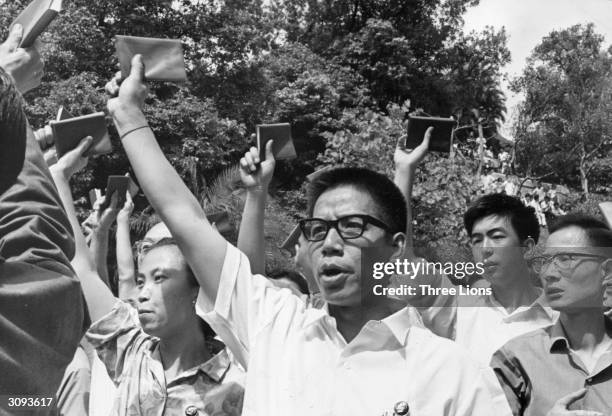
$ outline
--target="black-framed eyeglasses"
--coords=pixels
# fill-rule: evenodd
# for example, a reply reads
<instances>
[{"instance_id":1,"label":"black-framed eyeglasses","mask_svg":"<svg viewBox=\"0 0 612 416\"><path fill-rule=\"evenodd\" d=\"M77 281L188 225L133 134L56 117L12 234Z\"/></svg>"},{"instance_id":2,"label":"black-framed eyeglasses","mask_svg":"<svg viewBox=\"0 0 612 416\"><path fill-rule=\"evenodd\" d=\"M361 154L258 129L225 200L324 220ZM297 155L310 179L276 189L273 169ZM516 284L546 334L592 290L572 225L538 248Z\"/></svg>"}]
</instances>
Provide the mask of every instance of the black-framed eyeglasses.
<instances>
[{"instance_id":1,"label":"black-framed eyeglasses","mask_svg":"<svg viewBox=\"0 0 612 416\"><path fill-rule=\"evenodd\" d=\"M342 217L335 220L326 220L318 218L312 218L300 220L299 225L306 240L313 242L324 240L332 227L336 229L343 240L359 238L363 233L369 223L390 232L390 227L383 222L371 216L363 214L355 214Z\"/></svg>"},{"instance_id":2,"label":"black-framed eyeglasses","mask_svg":"<svg viewBox=\"0 0 612 416\"><path fill-rule=\"evenodd\" d=\"M533 258L529 261L534 271L539 274L540 273L552 263L559 271L566 272L572 271L580 264L580 260L597 259L605 260L606 257L598 255L579 253L563 252L565 253L558 253L551 256L538 256Z\"/></svg>"}]
</instances>

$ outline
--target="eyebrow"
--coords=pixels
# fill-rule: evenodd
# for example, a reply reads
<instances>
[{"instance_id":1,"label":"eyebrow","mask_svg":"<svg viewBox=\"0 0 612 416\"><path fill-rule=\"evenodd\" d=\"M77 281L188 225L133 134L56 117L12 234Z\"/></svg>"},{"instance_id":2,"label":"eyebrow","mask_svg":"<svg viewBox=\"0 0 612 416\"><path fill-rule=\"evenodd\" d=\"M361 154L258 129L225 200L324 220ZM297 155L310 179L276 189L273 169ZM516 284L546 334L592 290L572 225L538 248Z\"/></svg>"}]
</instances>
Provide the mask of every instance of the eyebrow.
<instances>
[{"instance_id":1,"label":"eyebrow","mask_svg":"<svg viewBox=\"0 0 612 416\"><path fill-rule=\"evenodd\" d=\"M501 227L497 227L490 230L487 230L486 233L480 232L473 232L472 235L473 236L475 235L492 234L496 232L500 232L507 233L507 229Z\"/></svg>"}]
</instances>

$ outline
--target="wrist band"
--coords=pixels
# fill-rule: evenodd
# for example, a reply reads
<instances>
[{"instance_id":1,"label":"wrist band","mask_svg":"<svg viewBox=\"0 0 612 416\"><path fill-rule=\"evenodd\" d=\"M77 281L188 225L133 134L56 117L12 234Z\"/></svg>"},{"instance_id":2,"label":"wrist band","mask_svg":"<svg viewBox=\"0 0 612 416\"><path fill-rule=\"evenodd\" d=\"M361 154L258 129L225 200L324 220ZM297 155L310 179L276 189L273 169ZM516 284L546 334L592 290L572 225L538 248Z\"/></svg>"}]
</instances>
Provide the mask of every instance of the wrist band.
<instances>
[{"instance_id":1,"label":"wrist band","mask_svg":"<svg viewBox=\"0 0 612 416\"><path fill-rule=\"evenodd\" d=\"M120 140L123 140L125 137L131 133L144 128L150 128L150 126L148 125L142 125L144 126L137 127L132 129L128 131L122 135L120 136Z\"/></svg>"}]
</instances>

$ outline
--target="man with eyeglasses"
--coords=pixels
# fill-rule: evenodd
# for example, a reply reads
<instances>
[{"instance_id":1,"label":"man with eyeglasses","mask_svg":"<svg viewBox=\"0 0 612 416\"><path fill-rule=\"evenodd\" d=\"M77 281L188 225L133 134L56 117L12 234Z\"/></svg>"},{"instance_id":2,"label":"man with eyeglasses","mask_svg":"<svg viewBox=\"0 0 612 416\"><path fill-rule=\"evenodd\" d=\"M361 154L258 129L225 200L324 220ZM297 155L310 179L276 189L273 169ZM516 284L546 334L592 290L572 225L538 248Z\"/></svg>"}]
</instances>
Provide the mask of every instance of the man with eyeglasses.
<instances>
[{"instance_id":1,"label":"man with eyeglasses","mask_svg":"<svg viewBox=\"0 0 612 416\"><path fill-rule=\"evenodd\" d=\"M505 392L514 415L581 416L609 416L612 412L612 321L603 314L604 281L612 276L612 232L596 219L581 215L569 215L561 218L550 228L550 234L543 255L532 260L534 270L538 272L543 283L545 297L551 307L560 313L559 320L551 326L534 331L511 340L495 353L491 363Z\"/></svg>"},{"instance_id":2,"label":"man with eyeglasses","mask_svg":"<svg viewBox=\"0 0 612 416\"><path fill-rule=\"evenodd\" d=\"M243 415L289 416L350 415L412 414L417 415L506 415L510 413L502 393L489 388L492 370L478 365L458 346L410 323L405 304L372 295L365 288L373 284L361 270L362 252L365 248L381 261L391 261L403 253L406 207L402 194L387 177L362 169L337 169L322 174L311 186L309 212L312 220L302 222L308 243L307 253L327 304L323 309L310 308L289 290L277 288L263 276L252 274L247 257L215 232L195 197L191 194L163 154L142 112L146 91L143 61L136 55L130 76L122 82L117 97L107 104L122 138L122 143L142 188L156 211L171 231L193 271L201 288L196 308L248 371ZM261 176L257 149L252 149L240 164L255 177Z\"/></svg>"}]
</instances>

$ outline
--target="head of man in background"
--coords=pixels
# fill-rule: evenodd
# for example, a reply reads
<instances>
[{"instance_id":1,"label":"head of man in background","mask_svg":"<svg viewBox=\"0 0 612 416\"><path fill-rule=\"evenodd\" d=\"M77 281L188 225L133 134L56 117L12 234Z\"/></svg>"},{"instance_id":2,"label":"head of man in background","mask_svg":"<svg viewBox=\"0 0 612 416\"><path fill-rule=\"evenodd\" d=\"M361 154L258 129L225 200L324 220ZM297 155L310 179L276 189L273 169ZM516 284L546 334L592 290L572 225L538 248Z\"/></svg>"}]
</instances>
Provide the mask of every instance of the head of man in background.
<instances>
[{"instance_id":1,"label":"head of man in background","mask_svg":"<svg viewBox=\"0 0 612 416\"><path fill-rule=\"evenodd\" d=\"M612 233L603 222L591 217L580 214L571 214L557 218L556 222L551 225L550 232L543 255L535 259L534 267L540 274L548 304L554 309L564 313L580 313L587 309L602 310L607 283L612 276Z\"/></svg>"},{"instance_id":2,"label":"head of man in background","mask_svg":"<svg viewBox=\"0 0 612 416\"><path fill-rule=\"evenodd\" d=\"M468 209L464 216L464 224L469 237L474 261L483 263L485 272L484 277L489 280L494 291L525 285L531 285L532 280L526 257L537 243L540 232L538 221L533 208L525 206L518 198L502 194L490 194L482 197L475 201Z\"/></svg>"}]
</instances>

